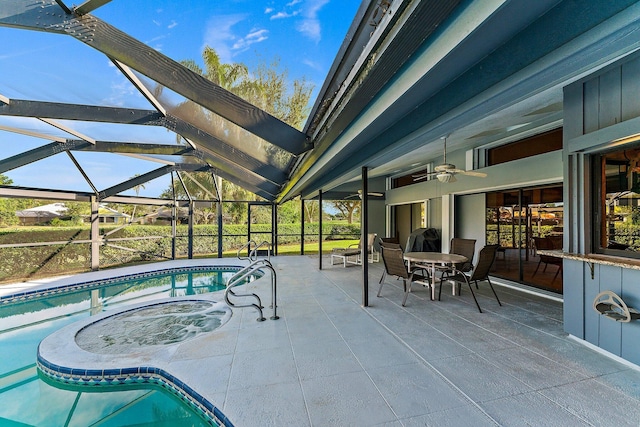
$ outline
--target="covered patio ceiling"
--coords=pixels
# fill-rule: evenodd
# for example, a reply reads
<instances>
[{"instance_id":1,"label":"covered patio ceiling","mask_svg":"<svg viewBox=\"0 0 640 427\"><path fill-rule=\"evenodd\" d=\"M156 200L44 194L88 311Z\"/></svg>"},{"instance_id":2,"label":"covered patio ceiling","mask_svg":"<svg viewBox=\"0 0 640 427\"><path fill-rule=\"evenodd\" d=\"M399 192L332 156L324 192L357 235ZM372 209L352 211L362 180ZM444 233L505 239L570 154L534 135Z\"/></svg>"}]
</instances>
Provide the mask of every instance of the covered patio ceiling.
<instances>
[{"instance_id":1,"label":"covered patio ceiling","mask_svg":"<svg viewBox=\"0 0 640 427\"><path fill-rule=\"evenodd\" d=\"M388 13L378 27L380 39L366 49L356 61L349 61L349 52L357 50L358 40L347 40L335 64L334 76L353 76L353 80L327 79L326 91L316 103L316 117L312 117L307 128L314 143L314 151L308 152L282 194L282 200L298 194L306 198L314 197L318 190L340 190L344 184L360 180L362 167L368 168L368 178L395 177L423 170L428 163L442 159L443 149L442 137L447 136L447 149L452 151L500 145L561 127L563 122L563 87L576 80L639 48L640 8L636 0L604 2L589 0L570 1L544 0L533 2L524 0L468 2L424 0L409 2L394 1Z\"/></svg>"}]
</instances>

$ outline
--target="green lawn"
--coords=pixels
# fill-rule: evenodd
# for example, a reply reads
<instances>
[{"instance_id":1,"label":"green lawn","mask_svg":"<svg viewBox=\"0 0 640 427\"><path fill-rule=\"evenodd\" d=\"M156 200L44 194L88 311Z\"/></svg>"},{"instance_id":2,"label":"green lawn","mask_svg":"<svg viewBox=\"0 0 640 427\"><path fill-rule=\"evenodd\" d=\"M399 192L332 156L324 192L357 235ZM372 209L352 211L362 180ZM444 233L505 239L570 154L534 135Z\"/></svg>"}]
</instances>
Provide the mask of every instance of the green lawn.
<instances>
[{"instance_id":1,"label":"green lawn","mask_svg":"<svg viewBox=\"0 0 640 427\"><path fill-rule=\"evenodd\" d=\"M350 245L357 245L359 241L357 238L352 240L329 240L323 241L322 247L323 253L330 253L335 248L344 248ZM278 255L300 255L300 243L285 245L279 245L278 250ZM305 254L317 254L319 250L319 244L315 241L314 243L305 243ZM237 254L237 249L235 250L230 250L223 253L223 257L235 257Z\"/></svg>"},{"instance_id":2,"label":"green lawn","mask_svg":"<svg viewBox=\"0 0 640 427\"><path fill-rule=\"evenodd\" d=\"M345 248L350 245L356 246L360 240L356 239L354 240L333 240L323 241L322 246L323 253L330 253L335 248ZM278 248L278 255L300 255L300 244L295 245L280 245ZM305 254L317 254L319 251L319 244L315 242L305 244Z\"/></svg>"}]
</instances>

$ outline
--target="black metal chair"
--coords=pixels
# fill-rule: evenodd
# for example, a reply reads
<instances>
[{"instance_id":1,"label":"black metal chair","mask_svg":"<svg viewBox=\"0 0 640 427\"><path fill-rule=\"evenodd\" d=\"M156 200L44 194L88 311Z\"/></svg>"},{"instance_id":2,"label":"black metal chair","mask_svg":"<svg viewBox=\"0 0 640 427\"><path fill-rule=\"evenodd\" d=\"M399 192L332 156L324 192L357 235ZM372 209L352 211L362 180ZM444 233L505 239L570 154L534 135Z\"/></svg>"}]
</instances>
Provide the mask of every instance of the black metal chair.
<instances>
[{"instance_id":1,"label":"black metal chair","mask_svg":"<svg viewBox=\"0 0 640 427\"><path fill-rule=\"evenodd\" d=\"M397 249L398 249L402 251L402 247L401 246L398 242L386 240L384 238L380 239L380 244L381 252L384 248ZM385 267L382 274L381 278L378 283L383 283L386 277L387 273L387 268ZM383 260L384 262L384 257Z\"/></svg>"},{"instance_id":2,"label":"black metal chair","mask_svg":"<svg viewBox=\"0 0 640 427\"><path fill-rule=\"evenodd\" d=\"M468 285L473 297L479 312L482 312L474 291L471 285L471 282L475 282L476 287L478 287L478 281L487 281L499 305L502 305L489 278L489 272L494 262L499 245L486 245L480 252L478 262L470 276L461 271L445 272L441 280L438 298L440 301L440 297L442 289L442 281L451 280L458 282L460 284L463 282Z\"/></svg>"},{"instance_id":3,"label":"black metal chair","mask_svg":"<svg viewBox=\"0 0 640 427\"><path fill-rule=\"evenodd\" d=\"M451 265L447 265L436 267L441 271L443 276L446 272L451 273L455 270L462 272L467 273L473 270L473 261L475 254L475 248L476 240L474 239L453 238L451 241L450 249L449 253L465 256L468 260L464 262Z\"/></svg>"},{"instance_id":4,"label":"black metal chair","mask_svg":"<svg viewBox=\"0 0 640 427\"><path fill-rule=\"evenodd\" d=\"M465 256L468 260L467 262L455 264L455 269L462 272L468 272L472 271L473 267L473 261L475 254L475 247L476 241L475 239L471 239L453 238L451 241L451 246L450 253Z\"/></svg>"},{"instance_id":5,"label":"black metal chair","mask_svg":"<svg viewBox=\"0 0 640 427\"><path fill-rule=\"evenodd\" d=\"M398 247L391 247L384 245L386 246L381 246L382 257L385 269L385 273L380 281L380 285L377 296L380 297L386 276L394 276L403 280L403 288L405 295L402 304L404 307L407 297L411 290L411 283L415 281L421 281L425 283L429 283L429 274L421 267L414 267L410 272L408 269L404 261L402 249Z\"/></svg>"}]
</instances>

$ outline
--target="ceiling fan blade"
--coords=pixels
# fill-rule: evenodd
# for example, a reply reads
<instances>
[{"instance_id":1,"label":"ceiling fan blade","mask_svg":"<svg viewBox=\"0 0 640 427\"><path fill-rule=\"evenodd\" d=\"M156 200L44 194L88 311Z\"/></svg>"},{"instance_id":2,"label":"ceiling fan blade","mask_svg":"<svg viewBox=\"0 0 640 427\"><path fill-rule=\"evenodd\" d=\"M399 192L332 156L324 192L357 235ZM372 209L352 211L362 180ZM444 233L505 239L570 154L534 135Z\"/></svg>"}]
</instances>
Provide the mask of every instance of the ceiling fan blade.
<instances>
[{"instance_id":1,"label":"ceiling fan blade","mask_svg":"<svg viewBox=\"0 0 640 427\"><path fill-rule=\"evenodd\" d=\"M345 199L358 198L362 199L362 190L358 190L357 193L346 196ZM380 192L369 192L367 193L368 197L384 197L384 193Z\"/></svg>"},{"instance_id":2,"label":"ceiling fan blade","mask_svg":"<svg viewBox=\"0 0 640 427\"><path fill-rule=\"evenodd\" d=\"M482 172L470 171L455 171L457 172L468 176L481 177L483 178L487 176L487 174Z\"/></svg>"},{"instance_id":3,"label":"ceiling fan blade","mask_svg":"<svg viewBox=\"0 0 640 427\"><path fill-rule=\"evenodd\" d=\"M412 175L413 180L416 181L425 179L438 173L437 171L432 171L434 172L427 172L415 174Z\"/></svg>"}]
</instances>

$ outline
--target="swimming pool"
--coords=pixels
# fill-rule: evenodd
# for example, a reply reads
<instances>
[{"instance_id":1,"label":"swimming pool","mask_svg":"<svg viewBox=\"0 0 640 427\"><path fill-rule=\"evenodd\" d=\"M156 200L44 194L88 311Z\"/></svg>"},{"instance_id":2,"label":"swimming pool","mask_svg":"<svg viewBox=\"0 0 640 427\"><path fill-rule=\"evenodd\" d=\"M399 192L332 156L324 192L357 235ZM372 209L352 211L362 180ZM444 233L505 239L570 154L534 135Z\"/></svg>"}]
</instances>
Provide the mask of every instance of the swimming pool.
<instances>
[{"instance_id":1,"label":"swimming pool","mask_svg":"<svg viewBox=\"0 0 640 427\"><path fill-rule=\"evenodd\" d=\"M225 282L240 268L233 266L193 267L157 271L65 286L61 288L42 289L0 297L0 402L0 425L63 426L119 426L142 425L201 426L218 425L198 411L186 404L164 388L151 385L110 386L106 392L100 387L87 388L71 384L63 384L47 379L36 367L37 345L46 337L67 325L101 313L121 310L127 306L167 298L181 297L219 291L225 288Z\"/></svg>"}]
</instances>

